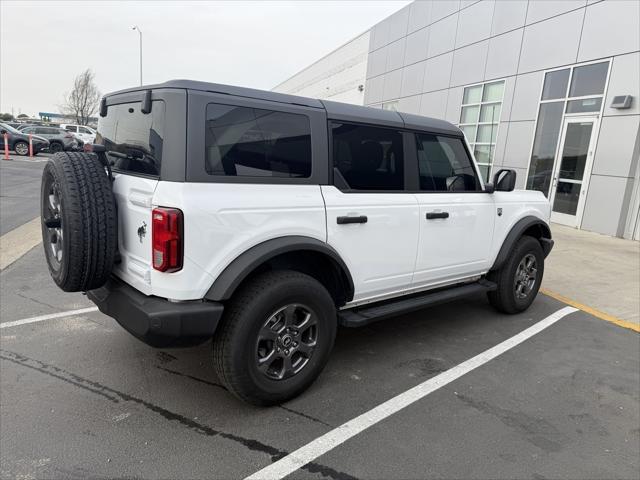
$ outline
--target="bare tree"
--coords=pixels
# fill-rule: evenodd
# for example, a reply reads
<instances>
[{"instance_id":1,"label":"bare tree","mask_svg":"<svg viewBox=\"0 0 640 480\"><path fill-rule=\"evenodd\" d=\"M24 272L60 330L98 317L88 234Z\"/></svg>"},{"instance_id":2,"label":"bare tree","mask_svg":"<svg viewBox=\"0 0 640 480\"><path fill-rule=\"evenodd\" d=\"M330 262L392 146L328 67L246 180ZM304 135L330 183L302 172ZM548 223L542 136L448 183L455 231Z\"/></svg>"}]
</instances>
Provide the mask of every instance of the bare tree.
<instances>
[{"instance_id":1,"label":"bare tree","mask_svg":"<svg viewBox=\"0 0 640 480\"><path fill-rule=\"evenodd\" d=\"M65 102L62 108L66 114L75 116L77 123L83 125L88 124L89 120L98 110L101 95L94 81L95 75L89 68L75 78L73 89L65 98Z\"/></svg>"}]
</instances>

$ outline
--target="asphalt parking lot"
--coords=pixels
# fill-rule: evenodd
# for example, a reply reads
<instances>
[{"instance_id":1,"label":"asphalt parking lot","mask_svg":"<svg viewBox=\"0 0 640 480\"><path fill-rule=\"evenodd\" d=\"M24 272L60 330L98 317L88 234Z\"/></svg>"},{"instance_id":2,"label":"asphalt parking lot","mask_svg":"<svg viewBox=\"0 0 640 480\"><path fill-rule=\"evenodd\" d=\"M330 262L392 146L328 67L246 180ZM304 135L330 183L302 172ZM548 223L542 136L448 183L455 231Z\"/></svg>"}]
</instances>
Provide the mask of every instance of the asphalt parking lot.
<instances>
[{"instance_id":1,"label":"asphalt parking lot","mask_svg":"<svg viewBox=\"0 0 640 480\"><path fill-rule=\"evenodd\" d=\"M93 310L79 315L51 317L34 323L14 324L19 320L93 307L83 295L61 293L50 279L40 244L0 272L0 473L3 478L243 478L257 472L386 401L432 379L442 378L460 365L538 324L566 305L541 294L528 311L515 317L497 314L482 296L405 315L359 329L340 329L331 361L317 382L299 398L278 407L260 409L241 403L222 389L211 367L211 343L194 348L157 350L140 343L109 318ZM444 478L638 478L640 471L640 336L577 310L509 349L351 437L292 473L286 478L373 479ZM0 213L1 235L37 217L41 162L0 162L2 206Z\"/></svg>"}]
</instances>

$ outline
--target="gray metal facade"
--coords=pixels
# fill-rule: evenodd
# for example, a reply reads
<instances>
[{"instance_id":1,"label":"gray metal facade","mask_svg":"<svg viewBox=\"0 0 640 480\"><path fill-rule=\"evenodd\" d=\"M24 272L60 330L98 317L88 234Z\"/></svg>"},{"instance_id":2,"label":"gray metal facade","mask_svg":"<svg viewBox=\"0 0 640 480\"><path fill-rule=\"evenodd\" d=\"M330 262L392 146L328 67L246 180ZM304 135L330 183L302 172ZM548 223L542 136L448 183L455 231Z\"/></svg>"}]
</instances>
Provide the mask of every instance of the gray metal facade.
<instances>
[{"instance_id":1,"label":"gray metal facade","mask_svg":"<svg viewBox=\"0 0 640 480\"><path fill-rule=\"evenodd\" d=\"M440 118L460 124L464 87L503 79L504 89L496 136L492 148L492 168L508 167L518 171L518 188L525 187L531 158L545 73L550 70L599 61L610 61L607 80L598 117L591 172L585 180L583 208L576 226L591 231L630 238L638 234L640 122L640 2L636 0L584 0L542 1L524 0L438 1L427 0L414 2L376 25L371 30L364 104ZM632 95L631 107L627 109L610 108L613 96Z\"/></svg>"}]
</instances>

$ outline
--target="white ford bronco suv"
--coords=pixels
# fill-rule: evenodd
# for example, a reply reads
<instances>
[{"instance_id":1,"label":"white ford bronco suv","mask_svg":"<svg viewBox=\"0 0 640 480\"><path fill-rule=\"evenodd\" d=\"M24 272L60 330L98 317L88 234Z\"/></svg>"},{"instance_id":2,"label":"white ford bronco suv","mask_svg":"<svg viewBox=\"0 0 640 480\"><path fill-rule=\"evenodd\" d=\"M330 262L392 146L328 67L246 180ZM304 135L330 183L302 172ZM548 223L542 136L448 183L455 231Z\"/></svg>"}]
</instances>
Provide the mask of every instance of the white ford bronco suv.
<instances>
[{"instance_id":1,"label":"white ford bronco suv","mask_svg":"<svg viewBox=\"0 0 640 480\"><path fill-rule=\"evenodd\" d=\"M116 92L102 98L96 142L84 153L58 153L44 168L42 184L42 231L49 270L57 285L65 291L83 291L103 311L140 340L157 347L201 343L213 337L213 366L228 390L248 402L261 405L278 404L304 391L322 371L332 348L338 325L354 327L483 291L492 305L504 313L516 313L529 308L541 284L545 258L553 246L549 226L550 205L541 192L514 190L515 171L500 170L492 183L484 183L460 129L444 121L396 112L216 84L179 80Z\"/></svg>"}]
</instances>

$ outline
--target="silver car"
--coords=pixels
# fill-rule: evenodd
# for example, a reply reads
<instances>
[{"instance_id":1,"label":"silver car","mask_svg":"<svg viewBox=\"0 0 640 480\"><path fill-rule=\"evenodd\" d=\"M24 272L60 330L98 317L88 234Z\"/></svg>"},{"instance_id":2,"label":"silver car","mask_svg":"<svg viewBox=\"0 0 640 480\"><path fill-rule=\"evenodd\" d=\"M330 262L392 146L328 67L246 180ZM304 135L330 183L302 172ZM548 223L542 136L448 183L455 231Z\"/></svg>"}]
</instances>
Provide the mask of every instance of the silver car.
<instances>
[{"instance_id":1,"label":"silver car","mask_svg":"<svg viewBox=\"0 0 640 480\"><path fill-rule=\"evenodd\" d=\"M31 126L21 129L22 134L31 134L46 138L50 142L49 149L50 153L55 153L63 151L70 151L77 150L79 146L79 143L73 134L61 128L44 126Z\"/></svg>"}]
</instances>

